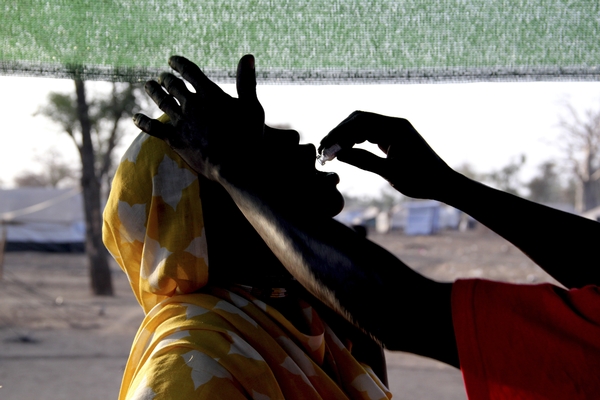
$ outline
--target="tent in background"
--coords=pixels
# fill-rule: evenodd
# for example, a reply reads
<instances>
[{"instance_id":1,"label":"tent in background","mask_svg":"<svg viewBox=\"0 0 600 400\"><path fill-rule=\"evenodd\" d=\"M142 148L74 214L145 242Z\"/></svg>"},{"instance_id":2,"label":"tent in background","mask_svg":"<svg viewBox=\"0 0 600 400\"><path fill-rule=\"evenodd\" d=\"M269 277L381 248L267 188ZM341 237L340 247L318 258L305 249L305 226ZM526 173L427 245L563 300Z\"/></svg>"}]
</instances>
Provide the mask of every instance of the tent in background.
<instances>
[{"instance_id":1,"label":"tent in background","mask_svg":"<svg viewBox=\"0 0 600 400\"><path fill-rule=\"evenodd\" d=\"M431 235L440 230L440 203L432 200L430 201L418 201L410 202L406 205L408 211L405 230L405 234L410 235Z\"/></svg>"},{"instance_id":2,"label":"tent in background","mask_svg":"<svg viewBox=\"0 0 600 400\"><path fill-rule=\"evenodd\" d=\"M6 236L5 251L38 251L61 252L83 252L85 248L85 226L82 201L82 196L79 189L26 188L0 190L0 220L2 229Z\"/></svg>"}]
</instances>

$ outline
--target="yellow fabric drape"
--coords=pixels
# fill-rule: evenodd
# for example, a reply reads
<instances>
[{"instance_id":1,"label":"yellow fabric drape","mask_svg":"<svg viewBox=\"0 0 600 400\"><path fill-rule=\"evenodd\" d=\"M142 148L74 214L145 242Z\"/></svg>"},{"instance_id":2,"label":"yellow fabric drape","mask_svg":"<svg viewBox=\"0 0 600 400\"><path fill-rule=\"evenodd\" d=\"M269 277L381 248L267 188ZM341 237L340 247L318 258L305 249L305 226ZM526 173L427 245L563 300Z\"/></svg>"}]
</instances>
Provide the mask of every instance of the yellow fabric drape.
<instances>
[{"instance_id":1,"label":"yellow fabric drape","mask_svg":"<svg viewBox=\"0 0 600 400\"><path fill-rule=\"evenodd\" d=\"M207 247L197 175L167 144L142 132L134 141L123 157L113 180L111 192L104 213L103 239L107 248L128 276L134 293L146 313L161 301L176 294L191 293L206 285L208 278L208 262Z\"/></svg>"},{"instance_id":2,"label":"yellow fabric drape","mask_svg":"<svg viewBox=\"0 0 600 400\"><path fill-rule=\"evenodd\" d=\"M137 335L126 369L119 399L349 399L389 399L391 395L368 366L358 363L341 341L308 304L299 304L311 329L310 334L303 334L277 311L249 294L211 287L207 292L174 296L157 305L145 319Z\"/></svg>"},{"instance_id":3,"label":"yellow fabric drape","mask_svg":"<svg viewBox=\"0 0 600 400\"><path fill-rule=\"evenodd\" d=\"M208 286L208 255L197 175L163 142L142 133L136 138L119 165L104 215L104 242L128 277L132 288L146 315L133 344L122 382L120 399L347 399L391 399L391 394L366 365L360 364L336 335L308 304L301 301L297 304L310 328L309 334L301 333L278 311L243 291Z\"/></svg>"}]
</instances>

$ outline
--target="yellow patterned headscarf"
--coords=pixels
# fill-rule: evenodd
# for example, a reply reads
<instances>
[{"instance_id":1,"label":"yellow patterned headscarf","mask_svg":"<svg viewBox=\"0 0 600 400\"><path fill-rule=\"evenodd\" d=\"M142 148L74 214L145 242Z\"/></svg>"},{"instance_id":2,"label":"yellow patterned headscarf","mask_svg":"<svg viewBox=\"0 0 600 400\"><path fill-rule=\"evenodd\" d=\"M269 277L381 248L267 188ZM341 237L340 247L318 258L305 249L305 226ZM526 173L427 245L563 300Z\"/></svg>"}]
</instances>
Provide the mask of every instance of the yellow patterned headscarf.
<instances>
[{"instance_id":1,"label":"yellow patterned headscarf","mask_svg":"<svg viewBox=\"0 0 600 400\"><path fill-rule=\"evenodd\" d=\"M128 277L136 297L146 313L165 298L178 294L192 293L206 285L208 280L208 265L207 246L197 174L163 141L141 132L126 152L117 170L104 214L103 240L107 248Z\"/></svg>"},{"instance_id":2,"label":"yellow patterned headscarf","mask_svg":"<svg viewBox=\"0 0 600 400\"><path fill-rule=\"evenodd\" d=\"M207 248L198 177L169 146L162 141L142 133L135 140L124 156L118 168L104 215L103 238L106 246L129 278L132 288L146 315L133 342L123 377L119 400L159 399L164 400L193 399L271 399L275 400L330 399L383 400L391 398L391 394L369 367L355 360L347 340L337 336L310 305L298 298L297 307L310 331L302 332L274 308L237 287L225 288L209 287Z\"/></svg>"}]
</instances>

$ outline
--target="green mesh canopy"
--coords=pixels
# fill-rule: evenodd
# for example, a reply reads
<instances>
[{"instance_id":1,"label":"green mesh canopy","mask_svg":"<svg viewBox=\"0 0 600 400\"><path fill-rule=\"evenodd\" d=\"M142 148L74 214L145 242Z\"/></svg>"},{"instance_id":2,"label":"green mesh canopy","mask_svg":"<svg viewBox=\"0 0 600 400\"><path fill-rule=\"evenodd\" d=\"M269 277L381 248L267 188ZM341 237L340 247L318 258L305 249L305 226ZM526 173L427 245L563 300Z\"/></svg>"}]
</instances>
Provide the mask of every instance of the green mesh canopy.
<instances>
[{"instance_id":1,"label":"green mesh canopy","mask_svg":"<svg viewBox=\"0 0 600 400\"><path fill-rule=\"evenodd\" d=\"M174 54L182 55L196 62L214 79L227 82L232 79L238 59L245 53L256 55L259 79L266 81L326 83L347 82L389 82L511 80L600 80L600 1L596 0L407 0L403 1L355 0L163 0L1 0L2 22L0 26L0 73L7 75L66 77L115 81L136 81L145 80L168 68L166 59Z\"/></svg>"}]
</instances>

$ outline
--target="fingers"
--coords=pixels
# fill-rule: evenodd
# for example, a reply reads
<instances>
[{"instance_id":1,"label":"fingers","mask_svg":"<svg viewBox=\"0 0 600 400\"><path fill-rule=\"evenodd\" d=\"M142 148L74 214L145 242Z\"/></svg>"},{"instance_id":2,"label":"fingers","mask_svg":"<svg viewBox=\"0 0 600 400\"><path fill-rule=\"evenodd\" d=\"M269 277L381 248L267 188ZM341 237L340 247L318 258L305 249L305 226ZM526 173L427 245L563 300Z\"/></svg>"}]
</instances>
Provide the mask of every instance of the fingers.
<instances>
[{"instance_id":1,"label":"fingers","mask_svg":"<svg viewBox=\"0 0 600 400\"><path fill-rule=\"evenodd\" d=\"M239 62L236 73L236 86L239 101L244 105L249 121L258 129L259 127L264 130L264 111L257 97L256 90L255 60L253 55L248 54L242 57Z\"/></svg>"},{"instance_id":2,"label":"fingers","mask_svg":"<svg viewBox=\"0 0 600 400\"><path fill-rule=\"evenodd\" d=\"M165 92L161 86L157 82L153 81L148 81L145 85L145 90L147 93L161 110L167 114L171 120L176 121L178 117L180 108L172 96Z\"/></svg>"},{"instance_id":3,"label":"fingers","mask_svg":"<svg viewBox=\"0 0 600 400\"><path fill-rule=\"evenodd\" d=\"M180 56L173 56L169 58L169 65L183 77L187 81L191 84L199 95L204 96L215 92L216 91L221 91L219 87L206 76L197 65L185 58Z\"/></svg>"},{"instance_id":4,"label":"fingers","mask_svg":"<svg viewBox=\"0 0 600 400\"><path fill-rule=\"evenodd\" d=\"M248 54L241 58L238 64L236 76L236 86L239 99L243 101L257 101L256 88L255 60L253 55Z\"/></svg>"},{"instance_id":5,"label":"fingers","mask_svg":"<svg viewBox=\"0 0 600 400\"><path fill-rule=\"evenodd\" d=\"M172 136L171 134L172 126L138 113L133 116L133 121L136 126L141 130L146 133L150 135L169 142L169 140Z\"/></svg>"},{"instance_id":6,"label":"fingers","mask_svg":"<svg viewBox=\"0 0 600 400\"><path fill-rule=\"evenodd\" d=\"M182 108L185 108L186 106L188 96L191 94L187 88L182 80L169 73L161 73L159 76L158 81L168 92L169 94L177 99L181 105Z\"/></svg>"},{"instance_id":7,"label":"fingers","mask_svg":"<svg viewBox=\"0 0 600 400\"><path fill-rule=\"evenodd\" d=\"M343 148L350 148L356 144L362 143L367 140L372 141L371 134L374 128L370 126L367 120L370 113L360 111L356 111L351 114L337 126L333 129L322 139L318 150L319 152L336 144Z\"/></svg>"},{"instance_id":8,"label":"fingers","mask_svg":"<svg viewBox=\"0 0 600 400\"><path fill-rule=\"evenodd\" d=\"M355 144L361 143L364 139L361 141L357 141L360 139L354 138L357 130L353 122L356 118L357 111L355 111L334 128L322 139L318 148L318 152L321 153L323 149L328 148L336 144L339 144L343 140L347 142L347 146L343 147L351 147Z\"/></svg>"},{"instance_id":9,"label":"fingers","mask_svg":"<svg viewBox=\"0 0 600 400\"><path fill-rule=\"evenodd\" d=\"M337 155L338 160L352 165L358 168L375 173L385 178L386 177L387 163L386 159L375 155L364 149L356 149L352 148L350 149L343 149L338 152Z\"/></svg>"},{"instance_id":10,"label":"fingers","mask_svg":"<svg viewBox=\"0 0 600 400\"><path fill-rule=\"evenodd\" d=\"M394 118L368 112L360 111L355 111L324 137L321 141L319 148L319 152L336 144L340 145L343 148L349 148L359 143L366 141L377 144L383 150L389 148L392 138L393 132L389 128L390 121Z\"/></svg>"}]
</instances>

